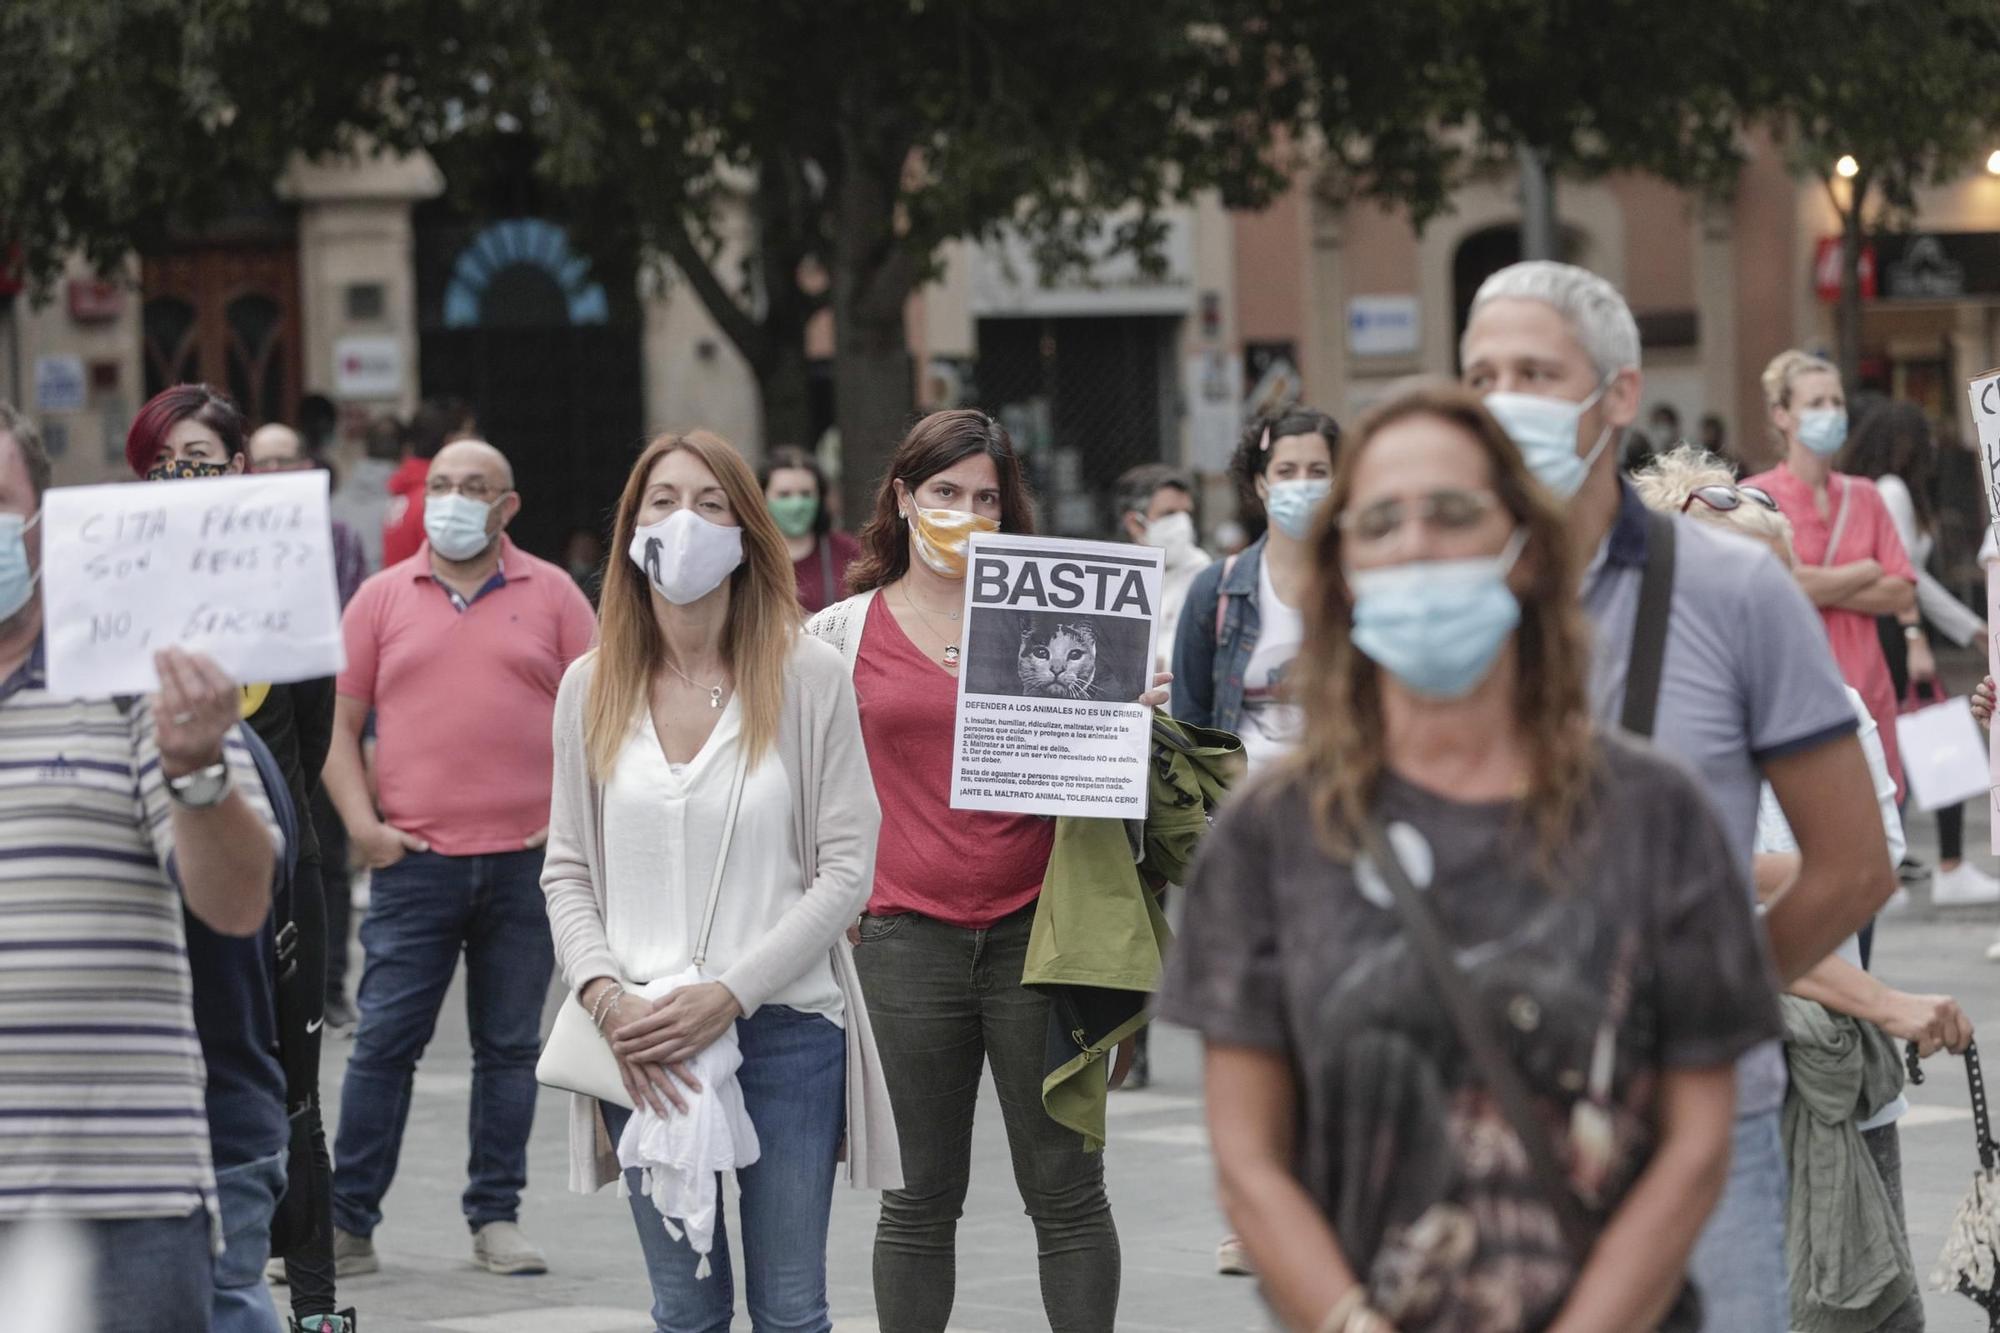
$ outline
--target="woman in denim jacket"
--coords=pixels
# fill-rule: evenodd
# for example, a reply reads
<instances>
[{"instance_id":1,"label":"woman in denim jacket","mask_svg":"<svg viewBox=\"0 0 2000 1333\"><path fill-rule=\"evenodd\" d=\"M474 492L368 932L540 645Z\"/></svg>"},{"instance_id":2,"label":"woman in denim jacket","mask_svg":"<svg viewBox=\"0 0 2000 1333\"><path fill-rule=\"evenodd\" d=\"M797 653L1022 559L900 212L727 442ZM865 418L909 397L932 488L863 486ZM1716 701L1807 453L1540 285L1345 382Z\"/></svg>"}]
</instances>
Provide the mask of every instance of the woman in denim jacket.
<instances>
[{"instance_id":1,"label":"woman in denim jacket","mask_svg":"<svg viewBox=\"0 0 2000 1333\"><path fill-rule=\"evenodd\" d=\"M1237 446L1230 468L1246 515L1261 510L1270 517L1269 530L1237 556L1209 567L1193 583L1182 615L1173 655L1172 713L1177 719L1240 734L1253 772L1288 750L1296 737L1296 718L1280 696L1284 674L1303 634L1298 607L1309 569L1311 527L1328 491L1339 426L1329 414L1303 406L1253 421Z\"/></svg>"}]
</instances>

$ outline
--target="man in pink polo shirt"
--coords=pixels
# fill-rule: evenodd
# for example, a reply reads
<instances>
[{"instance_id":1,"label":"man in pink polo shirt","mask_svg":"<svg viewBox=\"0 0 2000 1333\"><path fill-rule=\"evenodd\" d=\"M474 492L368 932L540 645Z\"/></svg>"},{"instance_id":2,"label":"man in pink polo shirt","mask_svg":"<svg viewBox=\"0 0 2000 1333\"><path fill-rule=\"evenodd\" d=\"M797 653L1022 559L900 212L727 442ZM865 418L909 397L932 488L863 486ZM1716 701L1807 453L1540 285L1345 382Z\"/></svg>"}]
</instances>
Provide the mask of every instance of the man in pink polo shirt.
<instances>
[{"instance_id":1,"label":"man in pink polo shirt","mask_svg":"<svg viewBox=\"0 0 2000 1333\"><path fill-rule=\"evenodd\" d=\"M477 1263L495 1273L543 1273L547 1262L517 1226L535 1098L541 1011L552 968L552 945L539 883L550 798L553 706L564 668L592 645L596 623L589 603L562 569L517 550L503 532L521 506L506 458L483 441L462 441L443 448L431 463L425 491L425 545L366 581L345 611L343 626L348 664L338 681L334 736L323 779L353 842L372 870L369 909L360 933L366 959L358 996L360 1019L343 1087L333 1187L337 1272L346 1276L378 1270L371 1238L396 1167L417 1065L463 951L473 1058L469 1183L462 1200ZM369 791L361 756L361 731L371 709L376 713L379 810Z\"/></svg>"}]
</instances>

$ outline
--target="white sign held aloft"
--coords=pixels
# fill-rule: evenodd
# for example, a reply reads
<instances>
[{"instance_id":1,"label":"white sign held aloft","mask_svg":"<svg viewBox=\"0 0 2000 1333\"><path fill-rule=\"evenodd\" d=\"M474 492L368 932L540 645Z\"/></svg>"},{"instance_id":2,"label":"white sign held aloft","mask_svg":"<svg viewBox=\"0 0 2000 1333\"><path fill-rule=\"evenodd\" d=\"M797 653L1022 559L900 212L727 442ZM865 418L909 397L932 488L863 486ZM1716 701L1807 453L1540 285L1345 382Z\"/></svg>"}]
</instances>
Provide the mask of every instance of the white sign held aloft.
<instances>
[{"instance_id":1,"label":"white sign held aloft","mask_svg":"<svg viewBox=\"0 0 2000 1333\"><path fill-rule=\"evenodd\" d=\"M1972 378L1968 387L1971 416L1979 444L1988 522L2000 529L2000 369L1994 369ZM2000 565L1989 564L1986 569L1989 613L1988 675L2000 675L2000 637L1993 630L2000 622ZM1991 851L2000 855L2000 738L1989 739L1989 773L1993 789L1987 798L1995 816L1991 831Z\"/></svg>"},{"instance_id":2,"label":"white sign held aloft","mask_svg":"<svg viewBox=\"0 0 2000 1333\"><path fill-rule=\"evenodd\" d=\"M152 654L170 645L208 654L238 683L290 682L335 674L345 665L331 547L327 473L312 472L52 489L45 497L42 524L44 618L50 691L66 698L149 693L158 687Z\"/></svg>"},{"instance_id":3,"label":"white sign held aloft","mask_svg":"<svg viewBox=\"0 0 2000 1333\"><path fill-rule=\"evenodd\" d=\"M1150 687L1163 573L1163 551L1143 545L976 533L969 545L950 801L951 809L1141 819L1147 808L1152 711L1135 701Z\"/></svg>"}]
</instances>

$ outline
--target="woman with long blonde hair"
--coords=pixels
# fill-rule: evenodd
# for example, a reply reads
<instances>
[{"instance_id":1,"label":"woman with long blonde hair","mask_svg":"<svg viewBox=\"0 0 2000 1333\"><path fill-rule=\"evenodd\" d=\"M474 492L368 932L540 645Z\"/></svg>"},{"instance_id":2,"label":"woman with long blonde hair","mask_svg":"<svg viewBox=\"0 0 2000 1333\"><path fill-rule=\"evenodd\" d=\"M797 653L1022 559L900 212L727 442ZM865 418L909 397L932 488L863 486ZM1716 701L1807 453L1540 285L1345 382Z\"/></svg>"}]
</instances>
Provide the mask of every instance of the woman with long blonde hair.
<instances>
[{"instance_id":1,"label":"woman with long blonde hair","mask_svg":"<svg viewBox=\"0 0 2000 1333\"><path fill-rule=\"evenodd\" d=\"M600 646L568 671L556 702L556 767L544 888L563 976L614 1051L627 1095L641 1112L672 1118L703 1090L689 1063L729 1033L741 1051L737 1081L761 1156L738 1171L748 1304L755 1328L828 1329L824 1252L834 1178L845 1129L850 1175L857 1187L900 1183L900 1168L868 1019L843 932L867 899L880 817L846 673L838 654L801 634L790 556L747 463L724 439L697 431L658 437L639 458L619 500L601 602ZM708 1277L689 1238L670 1228L629 1169L630 1200L653 1287L658 1330L727 1329L734 1306L728 1244L718 1208ZM571 1114L572 1187L589 1192L615 1180L627 1109L577 1096ZM662 982L693 969L699 977L660 994Z\"/></svg>"},{"instance_id":2,"label":"woman with long blonde hair","mask_svg":"<svg viewBox=\"0 0 2000 1333\"><path fill-rule=\"evenodd\" d=\"M1224 1204L1285 1327L1345 1333L1699 1328L1698 1304L1683 1291L1686 1260L1727 1173L1737 1054L1778 1031L1773 986L1728 841L1690 777L1635 741L1592 733L1572 544L1559 506L1476 398L1454 387L1415 387L1378 406L1341 445L1327 504L1315 525L1297 696L1306 724L1301 749L1257 780L1215 826L1188 885L1187 911L1158 1012L1204 1034L1209 1125Z\"/></svg>"}]
</instances>

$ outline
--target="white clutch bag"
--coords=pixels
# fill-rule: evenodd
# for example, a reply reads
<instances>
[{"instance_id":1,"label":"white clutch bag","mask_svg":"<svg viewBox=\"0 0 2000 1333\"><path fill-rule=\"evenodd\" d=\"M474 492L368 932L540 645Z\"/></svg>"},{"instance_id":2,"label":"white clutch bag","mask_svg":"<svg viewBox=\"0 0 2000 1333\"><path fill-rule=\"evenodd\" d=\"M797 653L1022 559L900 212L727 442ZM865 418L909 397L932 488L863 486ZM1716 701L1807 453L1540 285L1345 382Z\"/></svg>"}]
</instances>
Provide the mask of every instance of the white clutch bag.
<instances>
[{"instance_id":1,"label":"white clutch bag","mask_svg":"<svg viewBox=\"0 0 2000 1333\"><path fill-rule=\"evenodd\" d=\"M629 1110L634 1109L608 1042L598 1033L574 991L565 997L538 1061L536 1077L540 1084L609 1102Z\"/></svg>"}]
</instances>

